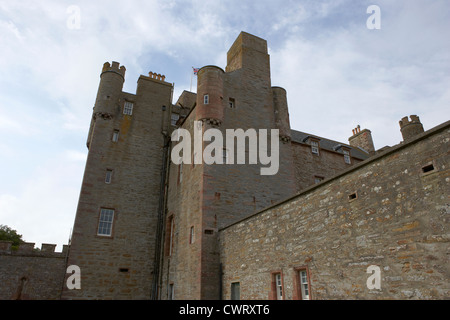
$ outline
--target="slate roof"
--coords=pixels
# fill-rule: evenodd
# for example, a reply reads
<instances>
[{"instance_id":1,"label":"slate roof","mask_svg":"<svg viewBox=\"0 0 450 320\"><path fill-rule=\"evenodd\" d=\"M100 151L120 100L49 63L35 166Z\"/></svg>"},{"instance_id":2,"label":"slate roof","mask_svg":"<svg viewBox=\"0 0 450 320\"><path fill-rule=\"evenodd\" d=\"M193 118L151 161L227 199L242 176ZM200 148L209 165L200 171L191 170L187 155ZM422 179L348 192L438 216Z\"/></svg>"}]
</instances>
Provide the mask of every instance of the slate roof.
<instances>
[{"instance_id":1,"label":"slate roof","mask_svg":"<svg viewBox=\"0 0 450 320\"><path fill-rule=\"evenodd\" d=\"M315 138L320 140L319 144L320 148L330 151L337 152L343 154L342 147L350 148L350 156L363 160L368 158L369 154L362 149L358 147L354 147L347 144L328 139L311 134L306 133L301 131L291 130L291 141L302 144L309 145L308 138L310 137Z\"/></svg>"}]
</instances>

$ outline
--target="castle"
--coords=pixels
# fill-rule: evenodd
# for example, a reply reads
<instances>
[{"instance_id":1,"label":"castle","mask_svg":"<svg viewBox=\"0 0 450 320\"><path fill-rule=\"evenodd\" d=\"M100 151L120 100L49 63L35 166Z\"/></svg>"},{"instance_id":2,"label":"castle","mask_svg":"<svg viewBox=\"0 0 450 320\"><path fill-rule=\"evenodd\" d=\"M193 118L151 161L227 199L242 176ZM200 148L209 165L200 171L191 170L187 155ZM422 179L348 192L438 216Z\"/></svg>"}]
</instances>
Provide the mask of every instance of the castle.
<instances>
[{"instance_id":1,"label":"castle","mask_svg":"<svg viewBox=\"0 0 450 320\"><path fill-rule=\"evenodd\" d=\"M153 72L139 77L135 94L122 92L126 69L117 62L104 63L87 139L88 155L70 244L60 253L55 253L53 245L43 245L41 252L33 252L33 244L25 244L16 252L10 251L10 243L0 241L0 298L5 299L442 299L450 297L450 273L448 260L450 175L449 166L450 121L426 131L416 115L401 119L400 126L403 142L395 146L375 150L370 130L356 127L347 144L290 128L286 90L271 85L270 61L265 40L242 31L228 51L226 69L209 65L198 69L197 94L186 91L172 104L173 86L163 75ZM212 129L225 135L228 129L241 129L245 132L278 129L278 144L279 166L276 175L261 175L259 170L267 164L250 162L250 147L245 145L246 162L228 164L229 157L235 159L236 150L227 146L214 152L227 164L206 164L193 161L175 164L171 156L176 142L171 138L179 127L192 134ZM81 273L81 289L67 287L67 266L78 266ZM198 155L192 145L192 159ZM203 139L202 150L209 144ZM373 274L380 276L371 283Z\"/></svg>"}]
</instances>

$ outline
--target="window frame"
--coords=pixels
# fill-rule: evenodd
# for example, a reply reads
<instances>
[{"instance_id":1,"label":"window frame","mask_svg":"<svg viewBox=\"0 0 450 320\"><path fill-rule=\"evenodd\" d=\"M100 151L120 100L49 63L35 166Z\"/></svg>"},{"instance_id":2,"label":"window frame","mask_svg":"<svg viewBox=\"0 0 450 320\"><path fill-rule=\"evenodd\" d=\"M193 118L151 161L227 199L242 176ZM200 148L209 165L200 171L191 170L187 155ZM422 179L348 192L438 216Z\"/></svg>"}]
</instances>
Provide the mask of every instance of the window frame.
<instances>
[{"instance_id":1,"label":"window frame","mask_svg":"<svg viewBox=\"0 0 450 320\"><path fill-rule=\"evenodd\" d=\"M240 297L240 282L238 281L233 281L235 282L231 282L230 293L230 300L241 300ZM236 290L237 292L237 297L236 294ZM237 291L236 289L237 287Z\"/></svg>"},{"instance_id":2,"label":"window frame","mask_svg":"<svg viewBox=\"0 0 450 320\"><path fill-rule=\"evenodd\" d=\"M294 294L293 299L295 300L312 300L311 285L310 276L310 272L308 266L304 265L293 268L295 269L294 270ZM304 292L302 285L306 285L308 294L306 299L305 299L304 294L305 290ZM303 282L302 275L301 276L302 271L306 273L306 282Z\"/></svg>"},{"instance_id":3,"label":"window frame","mask_svg":"<svg viewBox=\"0 0 450 320\"><path fill-rule=\"evenodd\" d=\"M102 237L111 238L113 235L114 224L115 216L115 209L102 207L101 209L100 207L100 211L98 219L97 231L96 235ZM103 224L109 225L108 226L107 231L108 229L109 233L100 233L100 230L104 231L102 230L105 228ZM104 213L111 213L110 221L104 219Z\"/></svg>"},{"instance_id":4,"label":"window frame","mask_svg":"<svg viewBox=\"0 0 450 320\"><path fill-rule=\"evenodd\" d=\"M310 142L311 148L312 155L313 154L319 155L320 153L320 144L318 140L312 139L311 140Z\"/></svg>"},{"instance_id":5,"label":"window frame","mask_svg":"<svg viewBox=\"0 0 450 320\"><path fill-rule=\"evenodd\" d=\"M284 279L282 270L279 270L271 272L271 290L269 299L272 300L284 300L285 298L284 285ZM279 279L277 279L278 277L279 275ZM280 295L281 292L281 297Z\"/></svg>"},{"instance_id":6,"label":"window frame","mask_svg":"<svg viewBox=\"0 0 450 320\"><path fill-rule=\"evenodd\" d=\"M176 126L176 124L180 118L180 115L176 113L171 113L171 124L172 126ZM176 116L176 119L173 117Z\"/></svg>"},{"instance_id":7,"label":"window frame","mask_svg":"<svg viewBox=\"0 0 450 320\"><path fill-rule=\"evenodd\" d=\"M235 99L230 97L228 103L228 107L231 109L235 109L236 107Z\"/></svg>"},{"instance_id":8,"label":"window frame","mask_svg":"<svg viewBox=\"0 0 450 320\"><path fill-rule=\"evenodd\" d=\"M112 139L111 138L112 142L118 142L119 138L120 130L115 129L113 132Z\"/></svg>"},{"instance_id":9,"label":"window frame","mask_svg":"<svg viewBox=\"0 0 450 320\"><path fill-rule=\"evenodd\" d=\"M113 170L111 169L106 169L105 182L107 184L111 184L112 182Z\"/></svg>"},{"instance_id":10,"label":"window frame","mask_svg":"<svg viewBox=\"0 0 450 320\"><path fill-rule=\"evenodd\" d=\"M131 116L133 112L134 104L134 103L130 101L126 101L124 102L123 113L124 115L128 115Z\"/></svg>"},{"instance_id":11,"label":"window frame","mask_svg":"<svg viewBox=\"0 0 450 320\"><path fill-rule=\"evenodd\" d=\"M342 149L344 157L344 161L346 164L350 164L352 163L351 160L350 150L348 149Z\"/></svg>"}]
</instances>

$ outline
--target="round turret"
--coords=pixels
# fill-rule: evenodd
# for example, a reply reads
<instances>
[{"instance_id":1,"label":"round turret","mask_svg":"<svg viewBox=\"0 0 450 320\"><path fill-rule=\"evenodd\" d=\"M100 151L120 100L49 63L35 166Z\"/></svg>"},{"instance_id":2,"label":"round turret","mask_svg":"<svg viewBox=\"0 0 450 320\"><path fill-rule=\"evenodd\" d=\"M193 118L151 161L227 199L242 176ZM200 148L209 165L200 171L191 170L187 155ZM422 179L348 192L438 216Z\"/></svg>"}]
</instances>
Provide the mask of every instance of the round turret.
<instances>
[{"instance_id":1,"label":"round turret","mask_svg":"<svg viewBox=\"0 0 450 320\"><path fill-rule=\"evenodd\" d=\"M111 117L120 110L119 101L120 95L122 91L124 81L125 71L126 70L124 66L119 67L119 63L113 61L111 66L110 62L105 62L100 77L101 78L94 108L94 114L100 114Z\"/></svg>"},{"instance_id":2,"label":"round turret","mask_svg":"<svg viewBox=\"0 0 450 320\"><path fill-rule=\"evenodd\" d=\"M280 87L272 87L274 109L276 126L279 130L280 139L286 142L291 140L291 131L289 119L289 115L287 103L286 90Z\"/></svg>"},{"instance_id":3,"label":"round turret","mask_svg":"<svg viewBox=\"0 0 450 320\"><path fill-rule=\"evenodd\" d=\"M402 135L404 141L408 140L421 133L425 131L424 130L423 126L420 121L419 117L416 115L412 115L410 116L411 122L407 117L403 117L399 122L400 128Z\"/></svg>"},{"instance_id":4,"label":"round turret","mask_svg":"<svg viewBox=\"0 0 450 320\"><path fill-rule=\"evenodd\" d=\"M222 123L224 114L223 91L223 76L224 72L221 68L214 66L205 66L200 69L198 73L197 88L197 97L196 120L202 120L214 125L219 125Z\"/></svg>"}]
</instances>

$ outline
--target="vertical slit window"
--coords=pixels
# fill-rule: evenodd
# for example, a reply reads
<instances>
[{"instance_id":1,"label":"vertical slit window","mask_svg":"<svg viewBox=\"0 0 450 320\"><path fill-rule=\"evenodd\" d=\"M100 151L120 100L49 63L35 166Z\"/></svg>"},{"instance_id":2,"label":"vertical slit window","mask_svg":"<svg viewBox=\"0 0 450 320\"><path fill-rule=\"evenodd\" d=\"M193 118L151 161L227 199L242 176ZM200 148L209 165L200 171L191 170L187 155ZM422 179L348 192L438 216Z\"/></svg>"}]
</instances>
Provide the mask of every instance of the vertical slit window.
<instances>
[{"instance_id":1,"label":"vertical slit window","mask_svg":"<svg viewBox=\"0 0 450 320\"><path fill-rule=\"evenodd\" d=\"M113 170L108 169L106 170L105 183L109 184L111 183Z\"/></svg>"}]
</instances>

